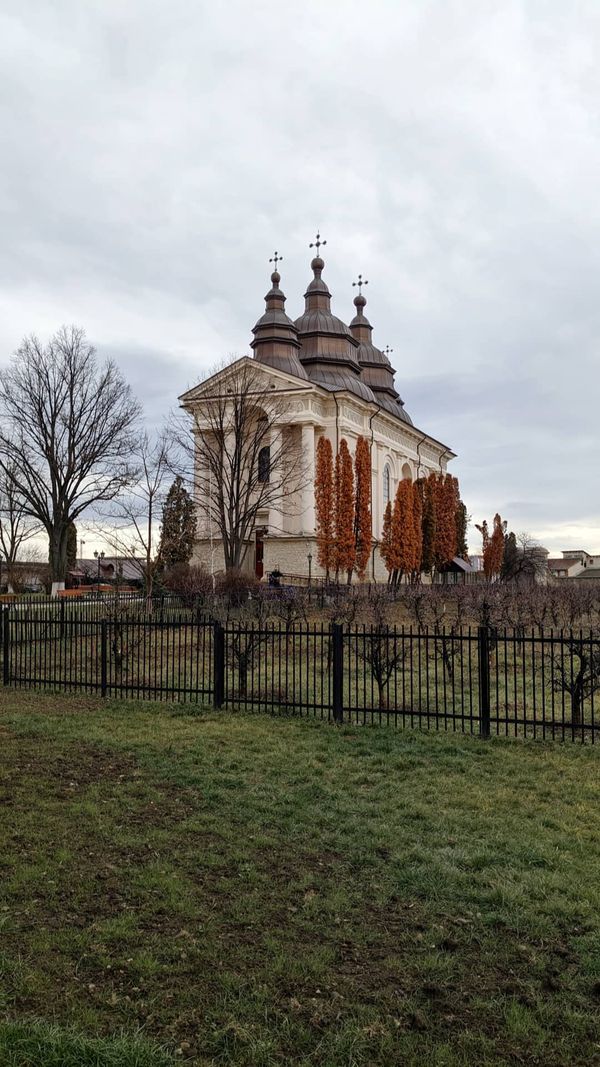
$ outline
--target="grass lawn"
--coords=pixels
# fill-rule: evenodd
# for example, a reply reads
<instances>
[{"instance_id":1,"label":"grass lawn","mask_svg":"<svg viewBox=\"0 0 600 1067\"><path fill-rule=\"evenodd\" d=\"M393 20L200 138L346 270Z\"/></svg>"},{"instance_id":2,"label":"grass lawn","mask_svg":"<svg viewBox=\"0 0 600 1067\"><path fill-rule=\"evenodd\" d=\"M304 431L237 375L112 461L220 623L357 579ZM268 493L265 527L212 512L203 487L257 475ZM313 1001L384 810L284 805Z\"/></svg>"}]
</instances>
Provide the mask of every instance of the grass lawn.
<instances>
[{"instance_id":1,"label":"grass lawn","mask_svg":"<svg viewBox=\"0 0 600 1067\"><path fill-rule=\"evenodd\" d=\"M0 690L0 1064L4 1067L166 1067L171 1064L302 1065L564 1065L600 1063L600 907L599 758L590 746L475 740L468 737L330 726L297 720L202 712L165 705L122 703Z\"/></svg>"}]
</instances>

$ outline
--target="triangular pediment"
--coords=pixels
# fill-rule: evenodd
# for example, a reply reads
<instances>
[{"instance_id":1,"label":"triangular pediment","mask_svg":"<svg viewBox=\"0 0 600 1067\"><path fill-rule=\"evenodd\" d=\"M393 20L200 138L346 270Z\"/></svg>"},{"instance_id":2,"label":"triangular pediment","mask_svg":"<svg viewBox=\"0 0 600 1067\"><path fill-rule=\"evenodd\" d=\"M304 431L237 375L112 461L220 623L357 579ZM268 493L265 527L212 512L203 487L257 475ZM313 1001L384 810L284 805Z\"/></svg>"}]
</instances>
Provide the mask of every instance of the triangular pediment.
<instances>
[{"instance_id":1,"label":"triangular pediment","mask_svg":"<svg viewBox=\"0 0 600 1067\"><path fill-rule=\"evenodd\" d=\"M179 396L179 403L185 407L199 400L222 395L227 392L227 386L239 376L240 367L247 364L259 389L271 386L281 391L287 392L310 391L315 389L314 384L290 374L261 363L248 356L244 356L227 365L206 379Z\"/></svg>"}]
</instances>

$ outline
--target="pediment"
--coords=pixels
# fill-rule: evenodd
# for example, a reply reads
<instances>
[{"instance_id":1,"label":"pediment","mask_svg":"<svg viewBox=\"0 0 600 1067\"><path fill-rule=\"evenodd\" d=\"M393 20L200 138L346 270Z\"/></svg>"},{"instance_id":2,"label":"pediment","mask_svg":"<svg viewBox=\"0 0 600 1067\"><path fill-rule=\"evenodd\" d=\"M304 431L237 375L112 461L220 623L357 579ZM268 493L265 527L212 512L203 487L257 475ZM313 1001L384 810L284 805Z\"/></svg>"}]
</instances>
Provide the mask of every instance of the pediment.
<instances>
[{"instance_id":1,"label":"pediment","mask_svg":"<svg viewBox=\"0 0 600 1067\"><path fill-rule=\"evenodd\" d=\"M226 393L228 387L239 375L240 367L247 363L248 368L257 384L257 388L262 389L271 387L283 392L314 391L316 386L312 383L261 363L247 355L227 365L178 397L181 406L185 407L197 401Z\"/></svg>"}]
</instances>

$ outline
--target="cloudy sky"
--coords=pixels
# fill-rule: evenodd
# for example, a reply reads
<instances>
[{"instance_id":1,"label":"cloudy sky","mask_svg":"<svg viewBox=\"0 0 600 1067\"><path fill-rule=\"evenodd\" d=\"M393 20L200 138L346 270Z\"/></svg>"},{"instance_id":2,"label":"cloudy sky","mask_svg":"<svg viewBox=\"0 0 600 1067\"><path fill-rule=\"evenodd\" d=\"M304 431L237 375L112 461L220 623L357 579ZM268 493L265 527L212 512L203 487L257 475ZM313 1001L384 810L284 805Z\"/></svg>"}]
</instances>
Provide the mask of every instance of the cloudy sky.
<instances>
[{"instance_id":1,"label":"cloudy sky","mask_svg":"<svg viewBox=\"0 0 600 1067\"><path fill-rule=\"evenodd\" d=\"M527 530L554 551L576 546L600 553L600 299L600 4L595 0L361 0L288 0L284 3L206 0L3 0L0 16L0 95L2 142L0 177L0 363L8 359L26 332L49 336L62 322L81 324L102 353L114 356L144 402L149 420L160 420L183 390L227 354L247 352L252 326L261 313L273 249L283 253L282 276L291 317L300 314L316 227L327 238L325 274L338 315L349 320L357 271L369 278L367 311L379 346L392 345L399 389L414 422L458 452L454 467L475 522L499 510L515 531Z\"/></svg>"}]
</instances>

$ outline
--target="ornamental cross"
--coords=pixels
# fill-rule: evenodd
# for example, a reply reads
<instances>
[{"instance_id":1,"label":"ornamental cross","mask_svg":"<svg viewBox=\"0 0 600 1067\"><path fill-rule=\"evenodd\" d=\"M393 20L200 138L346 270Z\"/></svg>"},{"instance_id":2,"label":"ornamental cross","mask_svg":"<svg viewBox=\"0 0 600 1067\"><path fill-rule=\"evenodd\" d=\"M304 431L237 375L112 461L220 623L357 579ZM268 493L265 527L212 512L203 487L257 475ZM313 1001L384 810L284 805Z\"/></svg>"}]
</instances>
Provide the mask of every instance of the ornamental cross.
<instances>
[{"instance_id":1,"label":"ornamental cross","mask_svg":"<svg viewBox=\"0 0 600 1067\"><path fill-rule=\"evenodd\" d=\"M363 280L361 272L359 273L357 282L352 282L352 286L357 286L359 289L359 294L362 295L361 291L363 285L369 284L367 280Z\"/></svg>"},{"instance_id":2,"label":"ornamental cross","mask_svg":"<svg viewBox=\"0 0 600 1067\"><path fill-rule=\"evenodd\" d=\"M320 232L317 232L316 239L314 243L310 243L309 248L316 247L317 251L317 256L319 256L319 250L322 245L324 246L327 242L326 240L321 241L320 236Z\"/></svg>"},{"instance_id":3,"label":"ornamental cross","mask_svg":"<svg viewBox=\"0 0 600 1067\"><path fill-rule=\"evenodd\" d=\"M393 347L392 349L389 345L383 350L383 354L389 357L389 356L393 351Z\"/></svg>"},{"instance_id":4,"label":"ornamental cross","mask_svg":"<svg viewBox=\"0 0 600 1067\"><path fill-rule=\"evenodd\" d=\"M275 250L273 257L269 258L269 263L275 263L275 271L277 271L277 264L283 260L283 257L279 255L280 254Z\"/></svg>"}]
</instances>

